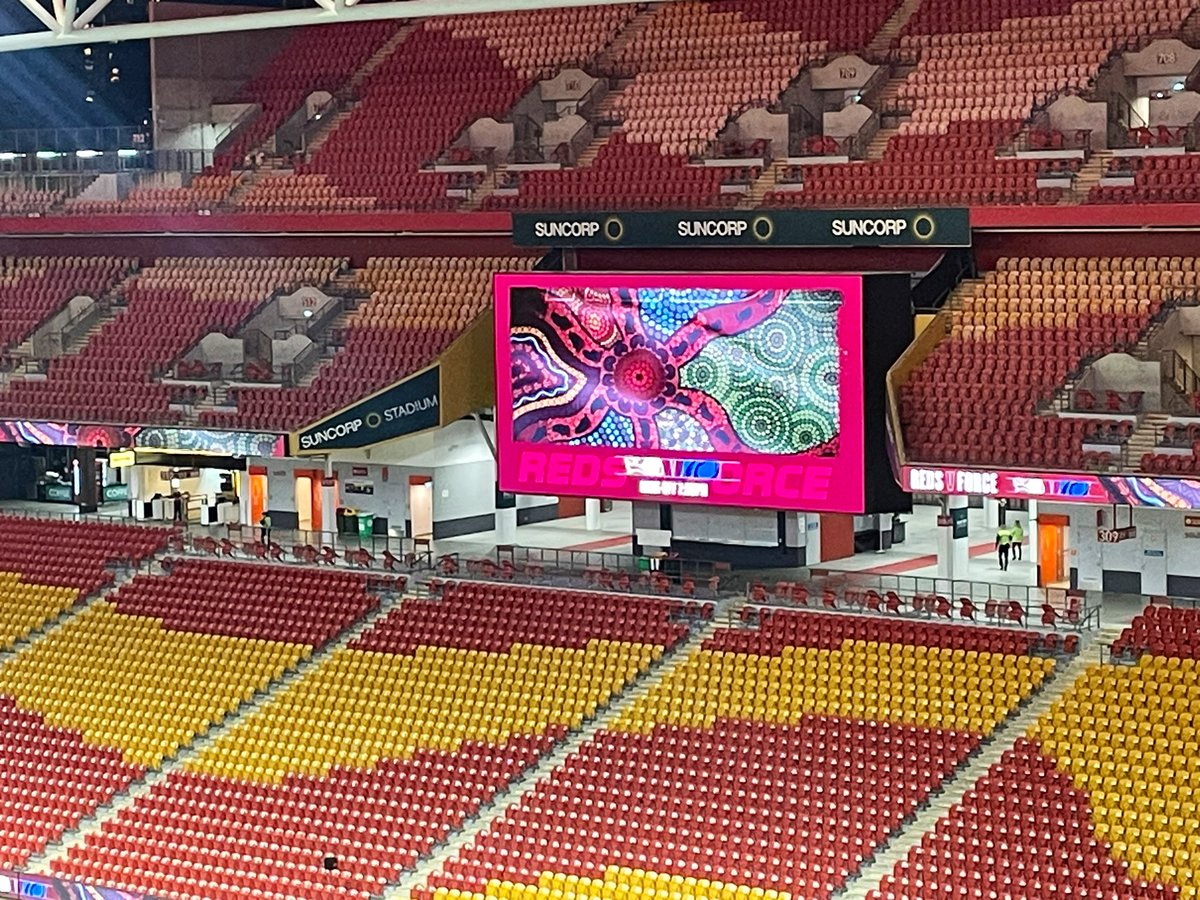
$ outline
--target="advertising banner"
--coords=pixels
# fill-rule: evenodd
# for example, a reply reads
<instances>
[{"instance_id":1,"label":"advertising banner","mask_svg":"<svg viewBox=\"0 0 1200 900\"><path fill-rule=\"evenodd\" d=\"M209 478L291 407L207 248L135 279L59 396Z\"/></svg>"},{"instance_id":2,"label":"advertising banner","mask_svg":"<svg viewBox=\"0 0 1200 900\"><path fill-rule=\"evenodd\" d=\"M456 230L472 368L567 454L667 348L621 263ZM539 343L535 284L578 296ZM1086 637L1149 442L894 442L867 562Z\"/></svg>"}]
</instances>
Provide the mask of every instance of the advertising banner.
<instances>
[{"instance_id":1,"label":"advertising banner","mask_svg":"<svg viewBox=\"0 0 1200 900\"><path fill-rule=\"evenodd\" d=\"M681 212L675 211L592 213L516 213L513 217L513 241L520 246L561 247L642 247L665 248L702 246L715 247L761 246L802 247L966 247L972 244L968 209L935 208L892 210L798 210Z\"/></svg>"},{"instance_id":2,"label":"advertising banner","mask_svg":"<svg viewBox=\"0 0 1200 900\"><path fill-rule=\"evenodd\" d=\"M864 504L863 382L860 277L839 275L571 275L567 274L497 275L497 384L510 386L498 391L496 421L501 490L515 493L564 495L819 511L861 512Z\"/></svg>"},{"instance_id":3,"label":"advertising banner","mask_svg":"<svg viewBox=\"0 0 1200 900\"><path fill-rule=\"evenodd\" d=\"M440 366L433 367L396 384L294 435L292 441L293 451L301 454L368 447L382 442L439 426L441 422L441 395Z\"/></svg>"}]
</instances>

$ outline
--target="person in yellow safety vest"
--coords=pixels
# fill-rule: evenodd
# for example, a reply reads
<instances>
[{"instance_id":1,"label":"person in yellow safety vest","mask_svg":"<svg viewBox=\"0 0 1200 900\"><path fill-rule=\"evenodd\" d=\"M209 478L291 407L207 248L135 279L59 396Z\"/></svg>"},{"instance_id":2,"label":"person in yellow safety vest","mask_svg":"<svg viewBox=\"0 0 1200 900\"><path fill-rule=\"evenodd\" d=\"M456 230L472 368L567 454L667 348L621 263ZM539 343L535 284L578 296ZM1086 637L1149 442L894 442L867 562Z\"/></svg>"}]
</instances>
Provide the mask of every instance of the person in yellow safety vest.
<instances>
[{"instance_id":1,"label":"person in yellow safety vest","mask_svg":"<svg viewBox=\"0 0 1200 900\"><path fill-rule=\"evenodd\" d=\"M1024 532L1019 520L1014 520L1011 530L1012 545L1011 552L1014 560L1022 560L1022 544L1024 536Z\"/></svg>"},{"instance_id":2,"label":"person in yellow safety vest","mask_svg":"<svg viewBox=\"0 0 1200 900\"><path fill-rule=\"evenodd\" d=\"M996 541L996 546L998 553L1000 569L1006 571L1007 569L1012 539L1012 529L1006 526L1002 526L997 532Z\"/></svg>"}]
</instances>

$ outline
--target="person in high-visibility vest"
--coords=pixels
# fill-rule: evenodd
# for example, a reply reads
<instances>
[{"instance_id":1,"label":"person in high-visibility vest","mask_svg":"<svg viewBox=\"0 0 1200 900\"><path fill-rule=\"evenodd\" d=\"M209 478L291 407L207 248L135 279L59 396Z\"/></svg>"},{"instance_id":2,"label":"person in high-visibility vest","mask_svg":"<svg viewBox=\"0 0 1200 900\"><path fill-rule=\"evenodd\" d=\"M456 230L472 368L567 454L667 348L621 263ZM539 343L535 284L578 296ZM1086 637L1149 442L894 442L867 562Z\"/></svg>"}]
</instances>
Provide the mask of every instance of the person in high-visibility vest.
<instances>
[{"instance_id":1,"label":"person in high-visibility vest","mask_svg":"<svg viewBox=\"0 0 1200 900\"><path fill-rule=\"evenodd\" d=\"M1022 544L1024 536L1024 532L1019 520L1014 520L1011 530L1012 543L1011 552L1014 560L1022 560Z\"/></svg>"},{"instance_id":2,"label":"person in high-visibility vest","mask_svg":"<svg viewBox=\"0 0 1200 900\"><path fill-rule=\"evenodd\" d=\"M1003 526L997 531L996 542L996 546L998 553L999 563L1001 570L1007 570L1011 545L1013 536L1011 528Z\"/></svg>"}]
</instances>

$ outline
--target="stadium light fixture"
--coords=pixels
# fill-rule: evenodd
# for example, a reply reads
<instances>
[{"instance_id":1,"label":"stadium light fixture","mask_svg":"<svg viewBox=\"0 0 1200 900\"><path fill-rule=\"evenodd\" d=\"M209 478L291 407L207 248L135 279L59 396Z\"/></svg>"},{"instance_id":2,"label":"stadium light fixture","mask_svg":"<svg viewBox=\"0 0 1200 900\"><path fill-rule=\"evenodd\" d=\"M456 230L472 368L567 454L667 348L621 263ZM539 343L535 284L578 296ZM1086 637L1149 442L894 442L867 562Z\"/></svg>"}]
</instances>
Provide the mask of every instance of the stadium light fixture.
<instances>
[{"instance_id":1,"label":"stadium light fixture","mask_svg":"<svg viewBox=\"0 0 1200 900\"><path fill-rule=\"evenodd\" d=\"M82 159L92 159L102 155L102 151L91 149L82 149L75 152L75 157Z\"/></svg>"},{"instance_id":2,"label":"stadium light fixture","mask_svg":"<svg viewBox=\"0 0 1200 900\"><path fill-rule=\"evenodd\" d=\"M128 148L117 149L117 156L121 158L133 158L138 156L140 152L136 149Z\"/></svg>"},{"instance_id":3,"label":"stadium light fixture","mask_svg":"<svg viewBox=\"0 0 1200 900\"><path fill-rule=\"evenodd\" d=\"M37 151L35 155L37 159L46 160L55 159L59 158L62 154L56 151Z\"/></svg>"},{"instance_id":4,"label":"stadium light fixture","mask_svg":"<svg viewBox=\"0 0 1200 900\"><path fill-rule=\"evenodd\" d=\"M1176 81L1172 86L1172 90L1176 92L1180 92L1184 90L1186 84L1182 81Z\"/></svg>"}]
</instances>

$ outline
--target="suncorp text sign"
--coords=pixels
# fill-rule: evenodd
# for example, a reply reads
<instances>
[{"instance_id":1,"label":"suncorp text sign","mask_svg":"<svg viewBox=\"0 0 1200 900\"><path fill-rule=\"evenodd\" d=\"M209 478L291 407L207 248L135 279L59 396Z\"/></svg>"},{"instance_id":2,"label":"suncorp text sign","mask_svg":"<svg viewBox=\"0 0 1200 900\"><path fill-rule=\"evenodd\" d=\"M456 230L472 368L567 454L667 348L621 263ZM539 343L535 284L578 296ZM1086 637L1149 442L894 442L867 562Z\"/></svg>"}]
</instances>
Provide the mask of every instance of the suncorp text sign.
<instances>
[{"instance_id":1,"label":"suncorp text sign","mask_svg":"<svg viewBox=\"0 0 1200 900\"><path fill-rule=\"evenodd\" d=\"M314 453L332 450L362 448L440 425L440 368L435 366L306 429L293 437L293 449L302 453Z\"/></svg>"},{"instance_id":2,"label":"suncorp text sign","mask_svg":"<svg viewBox=\"0 0 1200 900\"><path fill-rule=\"evenodd\" d=\"M969 246L971 241L969 215L966 209L860 210L800 210L684 212L522 213L513 215L513 242L526 246L596 247L773 246Z\"/></svg>"}]
</instances>

